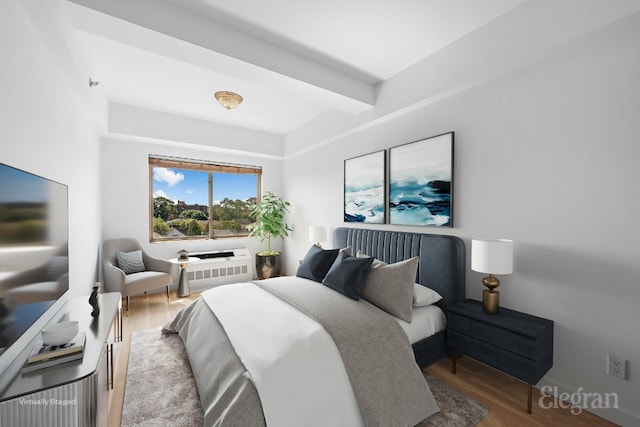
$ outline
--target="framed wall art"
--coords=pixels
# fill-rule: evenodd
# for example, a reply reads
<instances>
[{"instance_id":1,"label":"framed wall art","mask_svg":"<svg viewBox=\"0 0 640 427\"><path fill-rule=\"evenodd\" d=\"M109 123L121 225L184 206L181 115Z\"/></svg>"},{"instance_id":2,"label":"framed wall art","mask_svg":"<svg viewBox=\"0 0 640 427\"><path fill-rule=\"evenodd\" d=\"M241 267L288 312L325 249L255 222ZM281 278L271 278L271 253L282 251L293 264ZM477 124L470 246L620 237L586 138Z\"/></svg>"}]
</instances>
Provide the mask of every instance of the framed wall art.
<instances>
[{"instance_id":1,"label":"framed wall art","mask_svg":"<svg viewBox=\"0 0 640 427\"><path fill-rule=\"evenodd\" d=\"M386 189L385 185L386 175L386 150L376 152L345 160L344 165L344 221L377 224L384 224L386 219Z\"/></svg>"},{"instance_id":2,"label":"framed wall art","mask_svg":"<svg viewBox=\"0 0 640 427\"><path fill-rule=\"evenodd\" d=\"M454 132L444 134L394 147L389 150L389 224L398 225L453 226L452 206L453 174L453 152Z\"/></svg>"}]
</instances>

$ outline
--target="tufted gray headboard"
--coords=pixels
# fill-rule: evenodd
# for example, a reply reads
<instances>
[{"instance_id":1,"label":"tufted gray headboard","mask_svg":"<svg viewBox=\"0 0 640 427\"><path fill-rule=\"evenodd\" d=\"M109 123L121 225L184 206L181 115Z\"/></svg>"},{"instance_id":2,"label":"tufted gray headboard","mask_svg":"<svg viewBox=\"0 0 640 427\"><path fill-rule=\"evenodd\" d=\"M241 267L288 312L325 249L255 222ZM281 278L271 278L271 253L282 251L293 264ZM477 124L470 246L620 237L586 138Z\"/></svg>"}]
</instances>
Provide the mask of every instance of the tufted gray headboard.
<instances>
[{"instance_id":1,"label":"tufted gray headboard","mask_svg":"<svg viewBox=\"0 0 640 427\"><path fill-rule=\"evenodd\" d=\"M465 262L466 256L464 243L460 238L452 236L429 234L409 233L397 231L390 231L340 227L334 231L334 247L341 247L352 246L354 256L359 250L369 255L388 263L392 263L418 256L419 262L417 282L430 287L438 292L443 296L443 300L437 304L446 312L448 305L465 299Z\"/></svg>"}]
</instances>

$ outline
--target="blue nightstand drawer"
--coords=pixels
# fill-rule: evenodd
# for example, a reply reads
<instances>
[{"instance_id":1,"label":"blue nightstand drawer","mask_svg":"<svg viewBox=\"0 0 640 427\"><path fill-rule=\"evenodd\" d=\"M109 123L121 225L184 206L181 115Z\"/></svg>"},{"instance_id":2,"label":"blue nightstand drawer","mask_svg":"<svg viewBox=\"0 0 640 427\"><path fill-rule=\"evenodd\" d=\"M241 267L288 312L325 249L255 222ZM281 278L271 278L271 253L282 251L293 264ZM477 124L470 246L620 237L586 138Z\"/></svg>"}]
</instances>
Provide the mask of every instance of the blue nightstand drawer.
<instances>
[{"instance_id":1,"label":"blue nightstand drawer","mask_svg":"<svg viewBox=\"0 0 640 427\"><path fill-rule=\"evenodd\" d=\"M504 350L501 350L498 355L498 361L496 368L504 372L529 383L537 383L542 376L552 367L552 356L550 353L548 356L533 360L521 356Z\"/></svg>"},{"instance_id":2,"label":"blue nightstand drawer","mask_svg":"<svg viewBox=\"0 0 640 427\"><path fill-rule=\"evenodd\" d=\"M494 345L525 357L533 358L537 357L537 352L540 347L538 343L539 339L529 336L525 336L485 323L472 321L472 319L455 313L450 313L448 321L449 329L468 334L479 340L492 343Z\"/></svg>"},{"instance_id":3,"label":"blue nightstand drawer","mask_svg":"<svg viewBox=\"0 0 640 427\"><path fill-rule=\"evenodd\" d=\"M455 313L450 313L447 320L448 326L449 329L458 331L466 333L470 333L471 329L471 320L467 317L459 315Z\"/></svg>"},{"instance_id":4,"label":"blue nightstand drawer","mask_svg":"<svg viewBox=\"0 0 640 427\"><path fill-rule=\"evenodd\" d=\"M469 333L474 337L485 342L490 342L494 345L525 357L531 358L535 358L538 348L537 341L531 337L525 336L490 325L478 322L474 322L471 326Z\"/></svg>"},{"instance_id":5,"label":"blue nightstand drawer","mask_svg":"<svg viewBox=\"0 0 640 427\"><path fill-rule=\"evenodd\" d=\"M522 380L532 383L537 383L553 364L553 321L503 308L496 314L488 314L483 311L482 305L479 301L467 300L450 306L448 315L447 340L449 347Z\"/></svg>"},{"instance_id":6,"label":"blue nightstand drawer","mask_svg":"<svg viewBox=\"0 0 640 427\"><path fill-rule=\"evenodd\" d=\"M472 338L464 334L457 333L456 331L448 330L447 341L448 345L481 362L492 366L496 366L498 362L499 349L482 341Z\"/></svg>"}]
</instances>

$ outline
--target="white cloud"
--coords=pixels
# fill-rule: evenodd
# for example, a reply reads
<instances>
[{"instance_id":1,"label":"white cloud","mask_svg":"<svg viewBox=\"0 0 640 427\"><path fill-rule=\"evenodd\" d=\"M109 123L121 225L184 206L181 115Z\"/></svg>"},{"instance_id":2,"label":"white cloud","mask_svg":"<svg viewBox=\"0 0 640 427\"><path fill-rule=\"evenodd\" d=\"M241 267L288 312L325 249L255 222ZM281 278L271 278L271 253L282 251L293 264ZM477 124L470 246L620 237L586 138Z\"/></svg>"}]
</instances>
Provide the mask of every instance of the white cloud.
<instances>
[{"instance_id":1,"label":"white cloud","mask_svg":"<svg viewBox=\"0 0 640 427\"><path fill-rule=\"evenodd\" d=\"M181 173L176 173L171 169L159 167L153 167L153 180L160 182L164 182L170 186L174 186L184 180L184 175Z\"/></svg>"}]
</instances>

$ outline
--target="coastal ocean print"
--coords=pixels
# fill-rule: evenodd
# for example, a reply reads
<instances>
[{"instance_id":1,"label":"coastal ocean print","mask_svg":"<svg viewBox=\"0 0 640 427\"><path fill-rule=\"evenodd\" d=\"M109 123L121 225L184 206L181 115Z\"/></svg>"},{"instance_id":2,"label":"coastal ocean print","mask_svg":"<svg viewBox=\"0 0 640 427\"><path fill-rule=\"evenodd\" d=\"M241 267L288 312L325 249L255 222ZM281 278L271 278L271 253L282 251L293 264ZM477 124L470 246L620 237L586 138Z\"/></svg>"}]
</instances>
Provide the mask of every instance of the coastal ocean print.
<instances>
[{"instance_id":1,"label":"coastal ocean print","mask_svg":"<svg viewBox=\"0 0 640 427\"><path fill-rule=\"evenodd\" d=\"M453 165L453 132L395 147L390 149L390 166L389 211L390 224L405 225L452 226L452 187Z\"/></svg>"},{"instance_id":2,"label":"coastal ocean print","mask_svg":"<svg viewBox=\"0 0 640 427\"><path fill-rule=\"evenodd\" d=\"M350 159L344 160L344 222L350 222L385 224L385 186L386 164L386 150L377 152Z\"/></svg>"}]
</instances>

